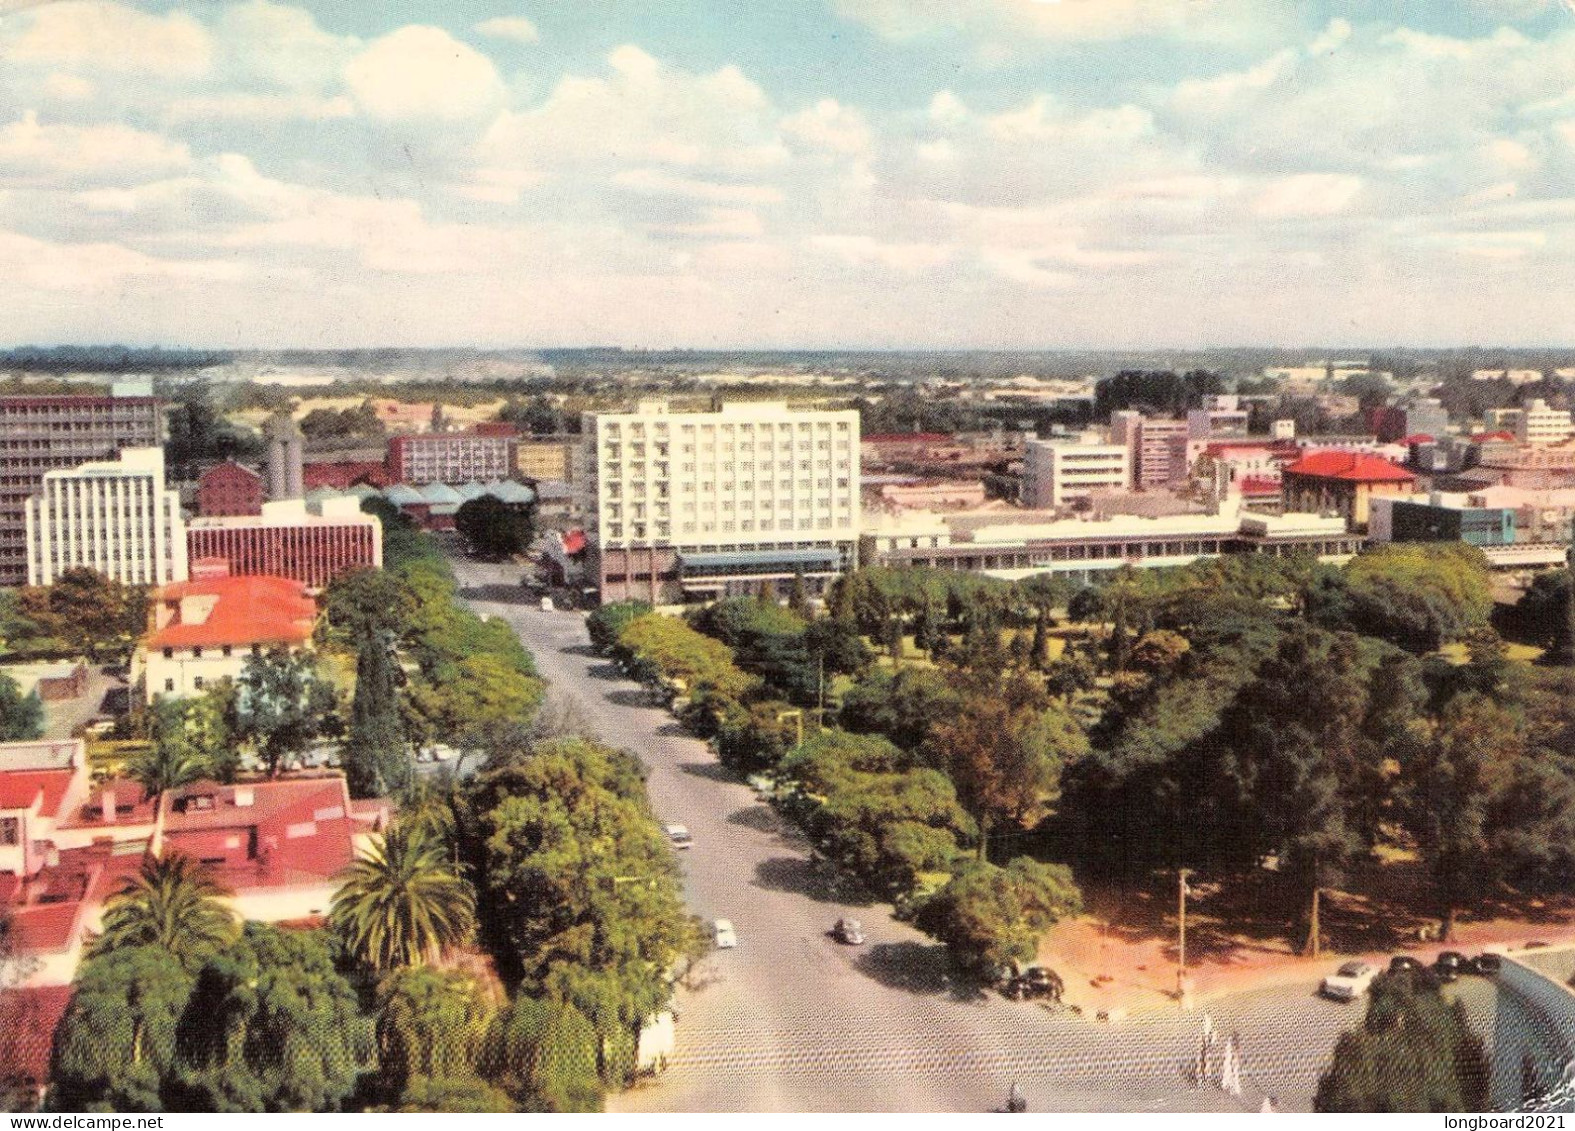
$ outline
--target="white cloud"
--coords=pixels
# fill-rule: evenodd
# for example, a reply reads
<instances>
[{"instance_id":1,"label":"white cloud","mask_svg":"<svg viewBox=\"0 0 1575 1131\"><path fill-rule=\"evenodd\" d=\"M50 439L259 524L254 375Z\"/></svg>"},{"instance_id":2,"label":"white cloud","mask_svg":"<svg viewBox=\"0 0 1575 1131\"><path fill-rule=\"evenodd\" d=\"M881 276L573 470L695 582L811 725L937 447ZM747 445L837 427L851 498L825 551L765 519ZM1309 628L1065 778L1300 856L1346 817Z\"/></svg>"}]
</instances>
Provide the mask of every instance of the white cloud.
<instances>
[{"instance_id":1,"label":"white cloud","mask_svg":"<svg viewBox=\"0 0 1575 1131\"><path fill-rule=\"evenodd\" d=\"M677 196L706 201L768 204L780 202L783 198L782 190L772 186L738 183L723 183L679 176L657 169L639 167L619 171L612 176L611 182L621 187L648 194Z\"/></svg>"},{"instance_id":2,"label":"white cloud","mask_svg":"<svg viewBox=\"0 0 1575 1131\"><path fill-rule=\"evenodd\" d=\"M1303 174L1275 180L1265 187L1254 202L1253 208L1258 215L1270 218L1298 218L1330 216L1346 211L1362 191L1363 183L1359 177L1336 174Z\"/></svg>"},{"instance_id":3,"label":"white cloud","mask_svg":"<svg viewBox=\"0 0 1575 1131\"><path fill-rule=\"evenodd\" d=\"M505 89L490 59L436 27L412 25L377 39L349 63L344 76L355 101L372 117L386 121L421 120L454 121L480 117L496 111L504 103Z\"/></svg>"},{"instance_id":4,"label":"white cloud","mask_svg":"<svg viewBox=\"0 0 1575 1131\"><path fill-rule=\"evenodd\" d=\"M191 160L186 145L161 136L119 125L83 126L41 123L35 113L31 112L0 128L0 183L41 183L54 187L133 180L184 168Z\"/></svg>"},{"instance_id":5,"label":"white cloud","mask_svg":"<svg viewBox=\"0 0 1575 1131\"><path fill-rule=\"evenodd\" d=\"M783 134L805 148L845 155L863 154L871 148L873 138L870 126L861 113L832 99L822 99L810 108L785 118L782 123Z\"/></svg>"},{"instance_id":6,"label":"white cloud","mask_svg":"<svg viewBox=\"0 0 1575 1131\"><path fill-rule=\"evenodd\" d=\"M355 103L345 95L331 97L302 93L227 93L179 98L169 103L168 116L175 121L212 120L231 120L261 122L274 122L296 120L317 122L353 118L357 112Z\"/></svg>"},{"instance_id":7,"label":"white cloud","mask_svg":"<svg viewBox=\"0 0 1575 1131\"><path fill-rule=\"evenodd\" d=\"M878 266L902 272L917 272L929 270L948 262L954 253L948 246L924 243L885 243L866 235L828 235L812 236L809 243L812 248L855 266Z\"/></svg>"},{"instance_id":8,"label":"white cloud","mask_svg":"<svg viewBox=\"0 0 1575 1131\"><path fill-rule=\"evenodd\" d=\"M197 20L179 11L160 17L108 0L85 2L47 5L24 13L15 21L0 22L0 55L9 65L20 63L71 66L114 73L144 72L172 79L207 74L213 59L212 35Z\"/></svg>"},{"instance_id":9,"label":"white cloud","mask_svg":"<svg viewBox=\"0 0 1575 1131\"><path fill-rule=\"evenodd\" d=\"M539 30L533 22L523 17L498 17L485 20L475 25L475 31L484 36L528 44L534 44L540 40Z\"/></svg>"},{"instance_id":10,"label":"white cloud","mask_svg":"<svg viewBox=\"0 0 1575 1131\"><path fill-rule=\"evenodd\" d=\"M884 38L903 42L946 33L963 33L981 38L985 57L998 60L1021 48L1023 40L1074 44L1156 36L1205 41L1236 40L1280 27L1285 13L1264 0L972 0L831 0L832 9L845 19L865 25Z\"/></svg>"},{"instance_id":11,"label":"white cloud","mask_svg":"<svg viewBox=\"0 0 1575 1131\"><path fill-rule=\"evenodd\" d=\"M321 92L338 86L346 64L361 46L356 38L334 35L322 29L308 10L261 0L245 0L224 9L215 26L214 35L222 52L222 68L228 78L251 78L288 91Z\"/></svg>"},{"instance_id":12,"label":"white cloud","mask_svg":"<svg viewBox=\"0 0 1575 1131\"><path fill-rule=\"evenodd\" d=\"M44 80L43 91L50 100L63 102L84 102L95 97L99 89L94 83L78 75L60 72L48 75Z\"/></svg>"}]
</instances>

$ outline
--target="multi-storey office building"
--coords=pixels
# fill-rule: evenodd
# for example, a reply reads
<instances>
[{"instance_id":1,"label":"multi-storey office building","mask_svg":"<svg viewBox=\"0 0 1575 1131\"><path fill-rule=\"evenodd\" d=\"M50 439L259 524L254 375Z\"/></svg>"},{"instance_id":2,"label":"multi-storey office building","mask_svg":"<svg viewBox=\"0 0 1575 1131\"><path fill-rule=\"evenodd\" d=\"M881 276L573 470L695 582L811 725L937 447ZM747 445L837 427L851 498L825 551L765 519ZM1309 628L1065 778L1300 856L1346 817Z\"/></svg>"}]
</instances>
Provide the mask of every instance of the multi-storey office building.
<instances>
[{"instance_id":1,"label":"multi-storey office building","mask_svg":"<svg viewBox=\"0 0 1575 1131\"><path fill-rule=\"evenodd\" d=\"M1089 499L1095 491L1125 491L1131 487L1132 467L1129 449L1124 445L1099 443L1088 440L1051 441L1035 440L1027 442L1024 465L1023 505L1032 509L1050 509L1063 507L1074 501Z\"/></svg>"},{"instance_id":2,"label":"multi-storey office building","mask_svg":"<svg viewBox=\"0 0 1575 1131\"><path fill-rule=\"evenodd\" d=\"M643 402L635 412L586 414L581 432L588 447L597 536L597 574L602 601L637 599L664 602L756 591L762 582L785 589L798 574L816 593L856 555L860 509L859 415L854 411L795 410L777 402L725 404L716 412L669 414L665 402Z\"/></svg>"},{"instance_id":3,"label":"multi-storey office building","mask_svg":"<svg viewBox=\"0 0 1575 1131\"><path fill-rule=\"evenodd\" d=\"M86 566L127 585L166 584L187 579L186 533L177 490L166 489L162 448L126 448L117 460L83 464L73 469L46 472L39 495L28 501L25 520L26 582L32 585L49 585L66 569Z\"/></svg>"},{"instance_id":4,"label":"multi-storey office building","mask_svg":"<svg viewBox=\"0 0 1575 1131\"><path fill-rule=\"evenodd\" d=\"M513 478L516 473L516 451L518 437L511 425L482 425L470 432L412 434L391 437L388 442L386 470L391 482L413 484L483 482Z\"/></svg>"},{"instance_id":5,"label":"multi-storey office building","mask_svg":"<svg viewBox=\"0 0 1575 1131\"><path fill-rule=\"evenodd\" d=\"M27 581L26 513L28 500L40 490L47 472L73 468L86 462L113 458L122 448L159 446L166 440L163 403L151 396L147 382L117 382L112 395L76 396L72 395L0 397L0 587L21 585Z\"/></svg>"},{"instance_id":6,"label":"multi-storey office building","mask_svg":"<svg viewBox=\"0 0 1575 1131\"><path fill-rule=\"evenodd\" d=\"M1188 471L1189 421L1149 418L1135 411L1124 410L1111 413L1110 424L1111 443L1127 447L1130 454L1132 486L1139 490L1175 485L1184 481Z\"/></svg>"},{"instance_id":7,"label":"multi-storey office building","mask_svg":"<svg viewBox=\"0 0 1575 1131\"><path fill-rule=\"evenodd\" d=\"M1568 440L1575 431L1570 411L1550 408L1543 399L1534 399L1522 411L1516 422L1516 437L1519 442L1533 444L1561 444Z\"/></svg>"},{"instance_id":8,"label":"multi-storey office building","mask_svg":"<svg viewBox=\"0 0 1575 1131\"><path fill-rule=\"evenodd\" d=\"M188 561L192 563L222 559L230 576L271 576L287 578L315 591L324 589L337 575L357 569L382 567L382 526L377 516L362 512L354 495L324 499L312 505L301 499L264 504L259 515L193 519L186 528Z\"/></svg>"}]
</instances>

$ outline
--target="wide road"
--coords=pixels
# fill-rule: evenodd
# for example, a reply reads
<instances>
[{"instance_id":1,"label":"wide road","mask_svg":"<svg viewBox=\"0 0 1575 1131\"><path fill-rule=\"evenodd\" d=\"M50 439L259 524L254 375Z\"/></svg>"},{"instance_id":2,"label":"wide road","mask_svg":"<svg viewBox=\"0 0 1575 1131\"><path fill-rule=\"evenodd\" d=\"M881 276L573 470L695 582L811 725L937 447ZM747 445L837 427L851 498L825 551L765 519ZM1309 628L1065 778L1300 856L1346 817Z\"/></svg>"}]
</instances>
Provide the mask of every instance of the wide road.
<instances>
[{"instance_id":1,"label":"wide road","mask_svg":"<svg viewBox=\"0 0 1575 1131\"><path fill-rule=\"evenodd\" d=\"M999 1106L1016 1080L1033 1110L1253 1110L1269 1094L1286 1110L1306 1110L1340 1031L1360 1022L1361 1008L1320 1001L1311 984L1260 990L1208 1005L1218 1032L1241 1035L1244 1087L1241 1098L1189 1082L1201 1042L1202 1016L1164 1010L1111 1024L968 990L949 981L943 948L891 915L889 906L853 906L838 900L811 868L809 845L719 764L708 745L685 734L666 712L648 704L641 688L591 652L581 613L543 612L518 590L519 570L455 561L467 601L479 614L503 617L518 631L561 708L575 711L603 742L635 751L649 768L648 790L661 821L687 824L696 844L680 855L688 906L703 919L729 918L738 930L739 947L710 954L678 994L678 1048L666 1074L609 1100L613 1110L742 1111L985 1111ZM861 919L869 942L861 947L840 946L827 934L834 920L849 913ZM1476 997L1492 994L1479 984L1466 991Z\"/></svg>"}]
</instances>

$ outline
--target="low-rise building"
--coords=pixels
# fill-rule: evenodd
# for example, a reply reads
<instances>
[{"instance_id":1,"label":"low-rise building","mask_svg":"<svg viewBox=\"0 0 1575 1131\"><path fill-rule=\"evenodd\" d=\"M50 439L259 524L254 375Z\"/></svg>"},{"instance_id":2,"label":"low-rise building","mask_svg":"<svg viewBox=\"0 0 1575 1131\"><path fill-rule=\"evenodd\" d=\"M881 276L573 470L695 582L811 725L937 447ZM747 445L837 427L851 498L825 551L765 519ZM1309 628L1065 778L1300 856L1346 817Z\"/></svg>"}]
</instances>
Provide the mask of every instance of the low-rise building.
<instances>
[{"instance_id":1,"label":"low-rise building","mask_svg":"<svg viewBox=\"0 0 1575 1131\"><path fill-rule=\"evenodd\" d=\"M183 698L201 693L224 678L238 679L248 658L275 647L296 651L310 646L318 607L300 582L280 577L257 576L221 577L172 584L159 592L150 610L150 630L139 647L133 665L133 680L142 675L148 702L159 696Z\"/></svg>"},{"instance_id":2,"label":"low-rise building","mask_svg":"<svg viewBox=\"0 0 1575 1131\"><path fill-rule=\"evenodd\" d=\"M260 474L231 461L209 467L199 476L197 492L199 516L205 517L246 516L261 514L264 498L264 484Z\"/></svg>"},{"instance_id":3,"label":"low-rise building","mask_svg":"<svg viewBox=\"0 0 1575 1131\"><path fill-rule=\"evenodd\" d=\"M1365 529L1369 519L1370 499L1380 496L1408 496L1414 492L1415 476L1387 460L1356 452L1334 451L1315 451L1282 470L1282 491L1285 511L1340 515L1356 530Z\"/></svg>"},{"instance_id":4,"label":"low-rise building","mask_svg":"<svg viewBox=\"0 0 1575 1131\"><path fill-rule=\"evenodd\" d=\"M1469 495L1445 495L1436 493L1428 497L1412 499L1374 498L1370 507L1369 535L1373 542L1463 542L1480 547L1513 545L1517 541L1515 513L1512 509L1471 506Z\"/></svg>"}]
</instances>

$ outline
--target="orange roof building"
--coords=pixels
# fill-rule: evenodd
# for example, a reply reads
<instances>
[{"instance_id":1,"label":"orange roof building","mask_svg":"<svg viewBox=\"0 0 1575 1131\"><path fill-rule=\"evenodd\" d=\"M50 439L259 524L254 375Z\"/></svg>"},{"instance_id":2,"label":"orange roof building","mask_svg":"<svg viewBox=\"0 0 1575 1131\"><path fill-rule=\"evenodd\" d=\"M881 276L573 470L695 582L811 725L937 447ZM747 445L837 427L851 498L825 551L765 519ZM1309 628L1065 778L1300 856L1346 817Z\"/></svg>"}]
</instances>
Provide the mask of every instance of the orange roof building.
<instances>
[{"instance_id":1,"label":"orange roof building","mask_svg":"<svg viewBox=\"0 0 1575 1131\"><path fill-rule=\"evenodd\" d=\"M1383 458L1359 452L1330 450L1311 452L1282 471L1282 494L1285 512L1339 513L1352 529L1366 529L1371 498L1409 496L1415 492L1415 475Z\"/></svg>"},{"instance_id":2,"label":"orange roof building","mask_svg":"<svg viewBox=\"0 0 1575 1131\"><path fill-rule=\"evenodd\" d=\"M159 695L179 697L200 694L219 679L239 677L247 657L280 647L293 651L309 647L317 615L316 603L300 582L276 576L207 577L161 588L152 607L150 630L138 651L148 701Z\"/></svg>"}]
</instances>

